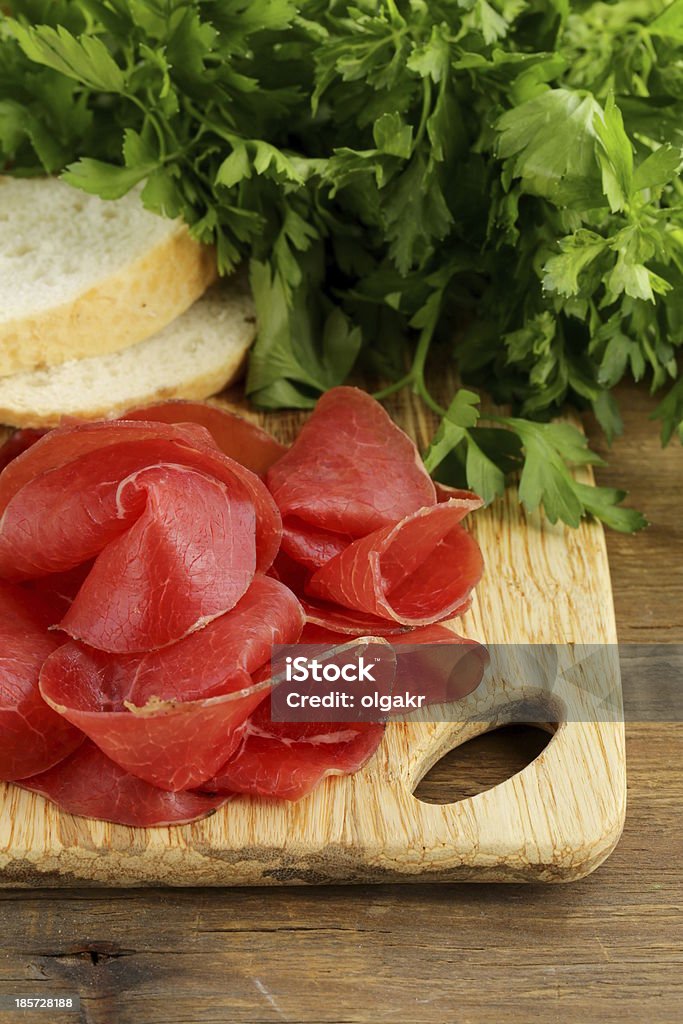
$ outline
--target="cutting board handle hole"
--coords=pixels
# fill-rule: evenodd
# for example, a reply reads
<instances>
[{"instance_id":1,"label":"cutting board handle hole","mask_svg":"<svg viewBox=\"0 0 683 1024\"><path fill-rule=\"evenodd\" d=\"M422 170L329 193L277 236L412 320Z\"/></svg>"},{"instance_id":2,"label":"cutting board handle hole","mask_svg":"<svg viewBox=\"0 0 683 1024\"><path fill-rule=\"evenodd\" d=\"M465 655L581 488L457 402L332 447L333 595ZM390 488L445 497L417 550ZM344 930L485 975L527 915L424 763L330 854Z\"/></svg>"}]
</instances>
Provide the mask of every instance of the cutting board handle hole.
<instances>
[{"instance_id":1,"label":"cutting board handle hole","mask_svg":"<svg viewBox=\"0 0 683 1024\"><path fill-rule=\"evenodd\" d=\"M450 804L476 795L504 782L524 769L542 753L552 739L557 727L550 723L545 726L519 724L507 725L478 736L448 751L434 764L419 782L413 794L420 802L431 804Z\"/></svg>"}]
</instances>

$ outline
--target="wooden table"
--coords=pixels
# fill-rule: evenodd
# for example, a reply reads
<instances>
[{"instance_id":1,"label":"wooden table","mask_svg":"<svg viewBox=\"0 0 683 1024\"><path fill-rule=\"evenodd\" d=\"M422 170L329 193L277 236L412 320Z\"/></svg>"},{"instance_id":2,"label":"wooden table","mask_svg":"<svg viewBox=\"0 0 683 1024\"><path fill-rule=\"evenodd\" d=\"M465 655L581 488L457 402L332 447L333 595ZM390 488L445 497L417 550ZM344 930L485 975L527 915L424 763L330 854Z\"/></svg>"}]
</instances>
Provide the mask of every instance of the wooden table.
<instances>
[{"instance_id":1,"label":"wooden table","mask_svg":"<svg viewBox=\"0 0 683 1024\"><path fill-rule=\"evenodd\" d=\"M234 1024L287 1021L309 1024L442 1024L636 1022L663 1024L683 1020L683 776L683 730L679 724L628 724L629 810L624 837L609 861L589 878L567 887L430 885L264 890L82 890L0 891L0 994L81 994L81 1020L98 1024ZM681 508L683 458L678 444L662 452L647 416L653 405L639 390L621 389L627 433L615 446L600 482L631 488L631 502L645 511L653 525L641 536L608 538L621 642L683 642L683 519ZM488 737L452 753L421 786L422 797L440 799L484 788L529 761L540 743L531 729L505 736ZM74 1024L78 1015L0 1013L2 1024L24 1019ZM454 766L466 766L467 788L457 791L452 777Z\"/></svg>"}]
</instances>

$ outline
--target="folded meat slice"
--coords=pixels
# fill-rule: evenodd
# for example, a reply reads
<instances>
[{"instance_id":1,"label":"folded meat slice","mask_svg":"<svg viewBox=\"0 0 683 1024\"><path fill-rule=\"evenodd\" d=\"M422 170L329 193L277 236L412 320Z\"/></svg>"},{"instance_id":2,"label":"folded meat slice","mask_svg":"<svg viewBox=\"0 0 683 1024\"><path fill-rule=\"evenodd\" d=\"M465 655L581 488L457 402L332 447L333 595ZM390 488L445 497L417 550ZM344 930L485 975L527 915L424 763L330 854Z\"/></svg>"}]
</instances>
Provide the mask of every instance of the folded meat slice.
<instances>
[{"instance_id":1,"label":"folded meat slice","mask_svg":"<svg viewBox=\"0 0 683 1024\"><path fill-rule=\"evenodd\" d=\"M269 577L257 576L250 589L234 609L181 641L160 650L139 655L115 656L71 641L45 660L40 678L41 693L50 706L83 731L111 758L131 773L159 787L173 791L192 788L213 775L239 743L243 723L269 690L269 679L255 684L251 675L268 662L272 645L297 642L305 620L298 601L286 587Z\"/></svg>"},{"instance_id":2,"label":"folded meat slice","mask_svg":"<svg viewBox=\"0 0 683 1024\"><path fill-rule=\"evenodd\" d=\"M202 784L201 791L213 793L236 793L295 801L309 794L326 776L354 774L372 757L380 743L384 732L384 725L365 722L319 723L271 722L270 699L266 698L259 706L249 720L237 751L220 769L212 779Z\"/></svg>"},{"instance_id":3,"label":"folded meat slice","mask_svg":"<svg viewBox=\"0 0 683 1024\"><path fill-rule=\"evenodd\" d=\"M130 527L101 551L60 625L72 637L102 650L119 653L151 650L173 643L233 608L252 582L256 565L253 504L241 494L233 495L222 482L183 467L164 464L139 471L122 481L116 492L117 519Z\"/></svg>"},{"instance_id":4,"label":"folded meat slice","mask_svg":"<svg viewBox=\"0 0 683 1024\"><path fill-rule=\"evenodd\" d=\"M127 420L150 420L172 424L194 423L207 429L220 449L227 455L256 474L263 475L288 449L268 433L248 420L226 409L208 403L174 400L144 407L126 412L121 418Z\"/></svg>"},{"instance_id":5,"label":"folded meat slice","mask_svg":"<svg viewBox=\"0 0 683 1024\"><path fill-rule=\"evenodd\" d=\"M68 813L134 827L146 827L184 824L203 818L211 814L226 801L226 796L211 796L190 792L170 792L159 789L128 773L104 754L95 744L86 740L75 752L50 769L21 781L19 785L48 799Z\"/></svg>"},{"instance_id":6,"label":"folded meat slice","mask_svg":"<svg viewBox=\"0 0 683 1024\"><path fill-rule=\"evenodd\" d=\"M300 602L306 616L306 623L345 639L367 636L387 637L388 642L393 642L394 637L410 629L393 620L382 618L365 612L352 610L331 603L300 598Z\"/></svg>"},{"instance_id":7,"label":"folded meat slice","mask_svg":"<svg viewBox=\"0 0 683 1024\"><path fill-rule=\"evenodd\" d=\"M27 581L21 585L23 589L36 594L49 603L51 619L46 625L53 628L57 626L72 603L86 578L92 568L93 562L88 561L71 569Z\"/></svg>"},{"instance_id":8,"label":"folded meat slice","mask_svg":"<svg viewBox=\"0 0 683 1024\"><path fill-rule=\"evenodd\" d=\"M281 581L296 594L305 613L307 622L334 631L339 634L346 634L346 638L366 636L387 636L404 631L408 628L398 623L363 612L351 610L328 602L312 600L304 596L310 574L306 567L281 551L269 571L269 575Z\"/></svg>"},{"instance_id":9,"label":"folded meat slice","mask_svg":"<svg viewBox=\"0 0 683 1024\"><path fill-rule=\"evenodd\" d=\"M47 624L54 613L38 596L13 585L2 582L0 586L0 749L0 779L7 781L19 779L43 771L73 751L84 739L79 730L53 711L41 697L38 682L42 663L59 645L59 638L47 631Z\"/></svg>"},{"instance_id":10,"label":"folded meat slice","mask_svg":"<svg viewBox=\"0 0 683 1024\"><path fill-rule=\"evenodd\" d=\"M336 533L308 524L294 516L288 516L283 523L283 533L281 555L294 561L299 565L312 572L343 551L355 538L347 533Z\"/></svg>"},{"instance_id":11,"label":"folded meat slice","mask_svg":"<svg viewBox=\"0 0 683 1024\"><path fill-rule=\"evenodd\" d=\"M26 428L17 430L10 434L0 447L0 472L13 460L29 448L47 432L45 429Z\"/></svg>"},{"instance_id":12,"label":"folded meat slice","mask_svg":"<svg viewBox=\"0 0 683 1024\"><path fill-rule=\"evenodd\" d=\"M392 645L443 644L473 645L479 647L478 642L467 639L456 633L454 629L442 623L405 629L386 636L386 642ZM307 620L299 640L299 644L344 644L349 642L349 635L344 631L337 631L324 625Z\"/></svg>"},{"instance_id":13,"label":"folded meat slice","mask_svg":"<svg viewBox=\"0 0 683 1024\"><path fill-rule=\"evenodd\" d=\"M415 628L385 637L394 650L396 655L396 669L392 688L394 693L407 691L425 696L425 706L454 702L467 696L475 690L480 683L489 660L487 649L476 641L463 637L444 624L433 624ZM324 644L334 647L349 641L348 635L307 621L299 644Z\"/></svg>"},{"instance_id":14,"label":"folded meat slice","mask_svg":"<svg viewBox=\"0 0 683 1024\"><path fill-rule=\"evenodd\" d=\"M454 498L411 514L396 524L382 528L356 541L314 573L306 585L307 597L340 605L348 609L411 626L430 624L450 617L462 610L482 574L483 562L478 544L459 523L468 512L482 503L478 500Z\"/></svg>"},{"instance_id":15,"label":"folded meat slice","mask_svg":"<svg viewBox=\"0 0 683 1024\"><path fill-rule=\"evenodd\" d=\"M269 470L266 481L281 511L284 522L283 551L313 568L323 564L331 551L338 554L339 546L399 520L422 507L434 505L436 501L435 488L420 459L415 445L401 429L395 425L381 405L364 392L351 387L339 387L325 393L292 446Z\"/></svg>"},{"instance_id":16,"label":"folded meat slice","mask_svg":"<svg viewBox=\"0 0 683 1024\"><path fill-rule=\"evenodd\" d=\"M0 575L13 578L27 578L67 569L96 554L101 533L97 518L90 528L85 515L78 515L81 502L96 512L100 507L109 508L122 480L139 469L167 462L197 470L225 484L235 494L240 492L253 504L256 520L257 569L264 572L272 563L281 543L281 519L274 500L258 476L219 451L212 437L203 427L193 424L178 425L152 422L112 421L61 427L51 431L8 464L0 476ZM80 529L85 531L82 541L78 541Z\"/></svg>"}]
</instances>

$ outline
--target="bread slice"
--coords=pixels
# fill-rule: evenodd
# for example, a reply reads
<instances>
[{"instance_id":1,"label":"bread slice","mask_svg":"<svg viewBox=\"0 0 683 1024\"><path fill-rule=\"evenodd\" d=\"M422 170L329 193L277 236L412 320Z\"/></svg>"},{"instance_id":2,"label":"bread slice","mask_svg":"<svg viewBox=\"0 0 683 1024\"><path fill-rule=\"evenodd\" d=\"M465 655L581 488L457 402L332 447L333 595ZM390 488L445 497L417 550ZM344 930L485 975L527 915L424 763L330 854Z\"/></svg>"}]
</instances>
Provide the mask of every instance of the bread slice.
<instances>
[{"instance_id":1,"label":"bread slice","mask_svg":"<svg viewBox=\"0 0 683 1024\"><path fill-rule=\"evenodd\" d=\"M145 211L137 189L117 201L103 201L54 178L23 179L0 176L0 376L56 365L68 360L113 352L152 336L191 306L216 277L215 253L192 239L186 225Z\"/></svg>"},{"instance_id":2,"label":"bread slice","mask_svg":"<svg viewBox=\"0 0 683 1024\"><path fill-rule=\"evenodd\" d=\"M121 413L131 408L170 398L203 399L219 391L237 375L255 333L255 320L251 298L243 283L233 281L217 284L180 317L154 336L120 352L68 362L52 368L0 378L0 422L19 427L47 427L57 425L63 416L83 418L103 418Z\"/></svg>"}]
</instances>

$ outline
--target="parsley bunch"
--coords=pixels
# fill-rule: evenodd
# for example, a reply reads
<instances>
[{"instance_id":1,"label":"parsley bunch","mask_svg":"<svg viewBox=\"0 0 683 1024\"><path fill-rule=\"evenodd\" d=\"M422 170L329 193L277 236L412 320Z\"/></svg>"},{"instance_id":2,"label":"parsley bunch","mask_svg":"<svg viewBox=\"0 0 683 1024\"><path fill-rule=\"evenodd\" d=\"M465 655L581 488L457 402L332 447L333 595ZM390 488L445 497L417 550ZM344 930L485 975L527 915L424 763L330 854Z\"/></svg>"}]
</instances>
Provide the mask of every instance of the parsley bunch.
<instances>
[{"instance_id":1,"label":"parsley bunch","mask_svg":"<svg viewBox=\"0 0 683 1024\"><path fill-rule=\"evenodd\" d=\"M60 173L72 185L112 199L139 185L144 206L168 217L184 216L196 238L215 244L223 273L247 258L260 326L245 385L253 401L264 408L309 407L320 392L344 380L355 364L389 382L378 397L411 386L442 419L425 459L430 471L453 483L466 481L488 500L501 492L510 473L521 472L521 499L529 509L543 503L548 516L575 525L589 512L618 530L638 529L643 517L620 506L623 493L577 483L567 467L597 462L578 430L548 421L566 400L592 408L610 441L622 426L611 389L627 373L667 392L658 410L664 442L683 431L683 378L677 374L676 349L683 337L683 190L680 177L683 135L683 0L530 0L298 0L16 0L0 18L0 164L13 174ZM444 407L429 389L425 369L432 350L454 361L463 380L513 408L510 418L483 415L476 392L460 389Z\"/></svg>"}]
</instances>

